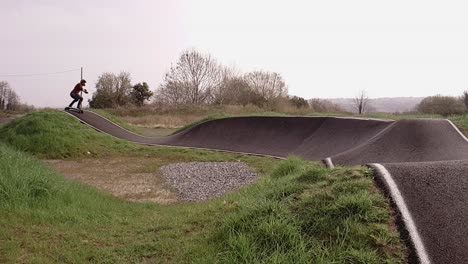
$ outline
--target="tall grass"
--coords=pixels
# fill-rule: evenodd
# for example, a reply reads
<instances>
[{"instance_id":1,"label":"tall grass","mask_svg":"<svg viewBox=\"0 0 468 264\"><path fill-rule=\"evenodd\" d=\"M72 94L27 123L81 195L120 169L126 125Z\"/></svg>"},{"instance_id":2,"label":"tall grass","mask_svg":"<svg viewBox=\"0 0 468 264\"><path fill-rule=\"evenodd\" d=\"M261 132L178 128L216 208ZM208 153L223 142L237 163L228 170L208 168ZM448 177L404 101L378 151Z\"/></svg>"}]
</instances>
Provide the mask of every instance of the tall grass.
<instances>
[{"instance_id":1,"label":"tall grass","mask_svg":"<svg viewBox=\"0 0 468 264\"><path fill-rule=\"evenodd\" d=\"M297 158L293 158L280 163L273 172L271 180L258 187L256 199L231 200L230 202L236 205L233 210L235 213L227 215L219 224L220 228L212 239L222 253L219 255L221 263L392 263L404 262L404 249L397 233L389 230L390 218L388 203L375 189L370 171L366 169L348 169L342 168L331 170L311 165Z\"/></svg>"},{"instance_id":2,"label":"tall grass","mask_svg":"<svg viewBox=\"0 0 468 264\"><path fill-rule=\"evenodd\" d=\"M3 212L14 212L26 215L33 218L41 223L48 223L53 220L55 224L68 222L75 223L82 221L106 221L116 208L124 206L131 211L135 210L128 205L119 202L110 196L99 193L93 189L77 183L69 182L59 175L47 168L38 161L23 153L14 150L4 144L0 143L0 207Z\"/></svg>"}]
</instances>

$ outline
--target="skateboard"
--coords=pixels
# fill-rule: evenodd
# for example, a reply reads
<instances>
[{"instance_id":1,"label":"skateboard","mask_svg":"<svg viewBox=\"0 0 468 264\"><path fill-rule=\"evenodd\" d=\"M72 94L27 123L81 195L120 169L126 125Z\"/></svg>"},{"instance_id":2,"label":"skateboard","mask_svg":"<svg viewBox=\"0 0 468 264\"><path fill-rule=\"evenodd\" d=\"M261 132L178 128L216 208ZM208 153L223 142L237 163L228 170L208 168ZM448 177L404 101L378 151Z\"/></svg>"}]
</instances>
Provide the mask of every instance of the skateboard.
<instances>
[{"instance_id":1,"label":"skateboard","mask_svg":"<svg viewBox=\"0 0 468 264\"><path fill-rule=\"evenodd\" d=\"M84 113L83 110L77 108L69 107L65 107L65 111L71 111L76 112L82 114Z\"/></svg>"}]
</instances>

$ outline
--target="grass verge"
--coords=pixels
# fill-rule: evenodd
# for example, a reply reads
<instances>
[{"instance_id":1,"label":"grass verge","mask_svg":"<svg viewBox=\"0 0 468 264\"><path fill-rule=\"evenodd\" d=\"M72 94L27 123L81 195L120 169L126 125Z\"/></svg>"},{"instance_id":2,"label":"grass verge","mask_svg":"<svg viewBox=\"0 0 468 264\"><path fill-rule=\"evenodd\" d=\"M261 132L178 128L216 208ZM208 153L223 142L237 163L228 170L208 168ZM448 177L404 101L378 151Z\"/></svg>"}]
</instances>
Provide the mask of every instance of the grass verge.
<instances>
[{"instance_id":1,"label":"grass verge","mask_svg":"<svg viewBox=\"0 0 468 264\"><path fill-rule=\"evenodd\" d=\"M462 115L458 116L453 116L449 118L460 130L464 135L468 137L468 116L466 115Z\"/></svg>"}]
</instances>

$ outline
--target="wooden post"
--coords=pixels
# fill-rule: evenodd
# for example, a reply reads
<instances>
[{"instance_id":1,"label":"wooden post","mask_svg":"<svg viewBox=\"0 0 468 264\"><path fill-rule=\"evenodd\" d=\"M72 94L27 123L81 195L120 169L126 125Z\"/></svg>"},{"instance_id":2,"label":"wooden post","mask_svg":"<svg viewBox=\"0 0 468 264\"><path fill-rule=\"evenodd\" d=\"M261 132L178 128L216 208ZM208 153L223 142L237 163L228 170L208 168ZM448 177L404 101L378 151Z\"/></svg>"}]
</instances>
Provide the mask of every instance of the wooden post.
<instances>
[{"instance_id":1,"label":"wooden post","mask_svg":"<svg viewBox=\"0 0 468 264\"><path fill-rule=\"evenodd\" d=\"M81 78L80 76L80 83L82 79L83 81L83 67L81 67L81 76L80 74ZM81 91L80 94L82 97L82 92L84 91Z\"/></svg>"}]
</instances>

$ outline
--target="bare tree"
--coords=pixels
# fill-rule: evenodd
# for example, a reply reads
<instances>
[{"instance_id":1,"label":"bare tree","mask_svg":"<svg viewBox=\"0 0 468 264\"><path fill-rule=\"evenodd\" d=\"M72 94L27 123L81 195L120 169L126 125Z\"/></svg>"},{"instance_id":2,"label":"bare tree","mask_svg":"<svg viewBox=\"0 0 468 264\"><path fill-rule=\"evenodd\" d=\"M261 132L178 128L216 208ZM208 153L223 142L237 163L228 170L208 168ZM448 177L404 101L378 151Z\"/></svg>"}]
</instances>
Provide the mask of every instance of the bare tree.
<instances>
[{"instance_id":1,"label":"bare tree","mask_svg":"<svg viewBox=\"0 0 468 264\"><path fill-rule=\"evenodd\" d=\"M237 69L233 68L224 68L222 73L223 75L223 79L221 85L214 91L213 96L214 100L213 103L218 104L241 105L253 104L255 105L262 106L266 101L257 91L253 90L245 79L242 75Z\"/></svg>"},{"instance_id":2,"label":"bare tree","mask_svg":"<svg viewBox=\"0 0 468 264\"><path fill-rule=\"evenodd\" d=\"M0 110L4 110L7 103L7 92L9 88L10 90L8 82L4 81L0 81Z\"/></svg>"},{"instance_id":3,"label":"bare tree","mask_svg":"<svg viewBox=\"0 0 468 264\"><path fill-rule=\"evenodd\" d=\"M8 82L4 81L0 81L0 111L3 110L11 110L9 111L15 110L20 105L20 101L19 97L10 86Z\"/></svg>"},{"instance_id":4,"label":"bare tree","mask_svg":"<svg viewBox=\"0 0 468 264\"><path fill-rule=\"evenodd\" d=\"M212 91L213 102L216 104L230 104L232 93L232 89L237 88L239 83L238 81L242 79L240 72L236 69L232 67L230 68L226 67L222 67L221 72L222 80L220 84L214 89Z\"/></svg>"},{"instance_id":5,"label":"bare tree","mask_svg":"<svg viewBox=\"0 0 468 264\"><path fill-rule=\"evenodd\" d=\"M10 89L7 94L8 102L6 106L6 109L11 111L12 110L16 110L16 109L20 102L19 101L19 97L14 91Z\"/></svg>"},{"instance_id":6,"label":"bare tree","mask_svg":"<svg viewBox=\"0 0 468 264\"><path fill-rule=\"evenodd\" d=\"M222 92L214 103L220 104L241 105L253 104L258 106L262 106L266 101L258 92L254 91L242 77L235 77L226 80L223 84L223 88Z\"/></svg>"},{"instance_id":7,"label":"bare tree","mask_svg":"<svg viewBox=\"0 0 468 264\"><path fill-rule=\"evenodd\" d=\"M244 78L251 88L263 97L266 101L279 97L286 97L288 93L287 87L283 79L280 74L273 72L259 71L255 71L245 75Z\"/></svg>"},{"instance_id":8,"label":"bare tree","mask_svg":"<svg viewBox=\"0 0 468 264\"><path fill-rule=\"evenodd\" d=\"M367 91L361 90L358 95L354 98L354 104L356 111L357 109L358 114L362 114L368 111L370 106L369 99L366 92Z\"/></svg>"},{"instance_id":9,"label":"bare tree","mask_svg":"<svg viewBox=\"0 0 468 264\"><path fill-rule=\"evenodd\" d=\"M221 85L223 77L222 68L209 54L202 54L195 50L188 50L181 55L176 65L170 68L166 74L163 82L156 93L159 97L167 99L169 103L196 104L209 103L213 101L213 92Z\"/></svg>"},{"instance_id":10,"label":"bare tree","mask_svg":"<svg viewBox=\"0 0 468 264\"><path fill-rule=\"evenodd\" d=\"M185 92L186 88L179 84L171 81L169 81L162 85L156 90L155 95L155 102L165 103L174 106L183 105L181 104L186 104L188 100Z\"/></svg>"}]
</instances>

